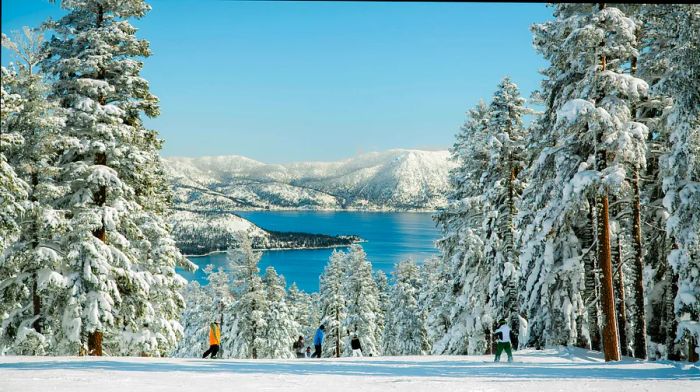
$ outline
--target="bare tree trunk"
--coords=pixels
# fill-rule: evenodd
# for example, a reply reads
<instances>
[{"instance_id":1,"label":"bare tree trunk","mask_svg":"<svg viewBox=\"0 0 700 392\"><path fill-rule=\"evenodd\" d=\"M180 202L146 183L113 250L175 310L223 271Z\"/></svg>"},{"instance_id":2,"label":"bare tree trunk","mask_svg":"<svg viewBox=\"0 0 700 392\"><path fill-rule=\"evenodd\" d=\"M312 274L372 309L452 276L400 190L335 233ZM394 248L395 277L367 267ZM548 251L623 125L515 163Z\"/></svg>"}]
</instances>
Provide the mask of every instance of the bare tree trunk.
<instances>
[{"instance_id":1,"label":"bare tree trunk","mask_svg":"<svg viewBox=\"0 0 700 392\"><path fill-rule=\"evenodd\" d=\"M676 333L678 322L675 314L674 301L678 291L678 275L669 267L667 273L667 279L670 279L670 285L666 292L665 308L666 312L666 341L667 359L677 361L681 359L676 344Z\"/></svg>"},{"instance_id":2,"label":"bare tree trunk","mask_svg":"<svg viewBox=\"0 0 700 392\"><path fill-rule=\"evenodd\" d=\"M89 333L88 338L88 355L95 356L103 356L102 349L102 339L103 335L101 331L94 331Z\"/></svg>"},{"instance_id":3,"label":"bare tree trunk","mask_svg":"<svg viewBox=\"0 0 700 392\"><path fill-rule=\"evenodd\" d=\"M602 311L604 316L603 333L603 345L605 361L620 361L620 355L614 295L613 282L613 276L611 256L610 230L609 213L609 203L607 191L601 196L598 208L598 247L599 259L602 275L601 299L602 305ZM605 150L598 150L596 159L597 161L597 170L602 171L606 166L607 155ZM601 71L605 71L606 67L606 56L601 53L600 58ZM598 144L602 145L602 132L597 135ZM605 9L605 3L599 3L599 10ZM602 40L599 46L603 47L606 44Z\"/></svg>"},{"instance_id":4,"label":"bare tree trunk","mask_svg":"<svg viewBox=\"0 0 700 392\"><path fill-rule=\"evenodd\" d=\"M599 234L598 238L599 248L599 257L602 275L601 295L602 311L604 317L603 332L603 350L606 361L620 361L620 355L617 322L615 311L615 303L613 285L613 275L611 257L609 216L608 205L608 198L605 194L601 199L598 213L599 217Z\"/></svg>"}]
</instances>

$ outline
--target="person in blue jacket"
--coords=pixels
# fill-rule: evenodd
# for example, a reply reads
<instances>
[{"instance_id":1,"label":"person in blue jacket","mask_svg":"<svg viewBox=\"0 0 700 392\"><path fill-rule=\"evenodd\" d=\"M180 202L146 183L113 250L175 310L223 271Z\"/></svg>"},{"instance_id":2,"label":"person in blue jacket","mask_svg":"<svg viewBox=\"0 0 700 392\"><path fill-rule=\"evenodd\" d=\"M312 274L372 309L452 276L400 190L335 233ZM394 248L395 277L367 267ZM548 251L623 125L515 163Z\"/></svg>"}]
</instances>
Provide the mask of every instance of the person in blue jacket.
<instances>
[{"instance_id":1,"label":"person in blue jacket","mask_svg":"<svg viewBox=\"0 0 700 392\"><path fill-rule=\"evenodd\" d=\"M313 343L315 348L315 352L313 353L311 357L314 358L321 358L322 343L323 343L325 327L324 325L320 325L315 334Z\"/></svg>"}]
</instances>

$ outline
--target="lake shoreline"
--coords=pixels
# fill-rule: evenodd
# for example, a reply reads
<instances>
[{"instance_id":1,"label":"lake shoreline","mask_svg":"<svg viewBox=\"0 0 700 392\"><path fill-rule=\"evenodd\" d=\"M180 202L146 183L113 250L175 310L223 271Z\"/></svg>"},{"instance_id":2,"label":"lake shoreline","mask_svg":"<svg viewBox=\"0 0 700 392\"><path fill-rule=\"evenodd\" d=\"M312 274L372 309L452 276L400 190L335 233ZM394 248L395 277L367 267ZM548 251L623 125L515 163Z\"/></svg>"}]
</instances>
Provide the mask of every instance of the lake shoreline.
<instances>
[{"instance_id":1,"label":"lake shoreline","mask_svg":"<svg viewBox=\"0 0 700 392\"><path fill-rule=\"evenodd\" d=\"M324 249L343 248L347 248L355 244L365 243L369 241L365 240L360 240L353 243L354 244L340 245L336 245L317 247L294 247L272 248L253 249L254 252L279 251L306 250L317 250ZM202 254L197 255L191 254L183 254L184 257L204 257L209 256L214 254L225 253L229 250L217 250ZM231 249L237 249L236 247Z\"/></svg>"}]
</instances>

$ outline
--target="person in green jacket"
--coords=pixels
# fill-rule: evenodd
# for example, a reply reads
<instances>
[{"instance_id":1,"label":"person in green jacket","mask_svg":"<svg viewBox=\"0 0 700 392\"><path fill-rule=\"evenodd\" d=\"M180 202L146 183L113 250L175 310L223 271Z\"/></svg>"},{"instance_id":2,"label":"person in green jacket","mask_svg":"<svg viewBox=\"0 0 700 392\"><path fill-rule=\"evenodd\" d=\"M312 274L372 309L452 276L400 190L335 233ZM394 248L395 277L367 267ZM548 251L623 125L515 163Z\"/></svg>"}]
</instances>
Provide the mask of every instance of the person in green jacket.
<instances>
[{"instance_id":1,"label":"person in green jacket","mask_svg":"<svg viewBox=\"0 0 700 392\"><path fill-rule=\"evenodd\" d=\"M513 362L511 343L511 330L507 324L506 319L501 319L498 324L499 328L496 330L494 335L496 339L497 345L495 357L494 362L500 362L500 357L502 352L505 351L508 357L508 362Z\"/></svg>"}]
</instances>

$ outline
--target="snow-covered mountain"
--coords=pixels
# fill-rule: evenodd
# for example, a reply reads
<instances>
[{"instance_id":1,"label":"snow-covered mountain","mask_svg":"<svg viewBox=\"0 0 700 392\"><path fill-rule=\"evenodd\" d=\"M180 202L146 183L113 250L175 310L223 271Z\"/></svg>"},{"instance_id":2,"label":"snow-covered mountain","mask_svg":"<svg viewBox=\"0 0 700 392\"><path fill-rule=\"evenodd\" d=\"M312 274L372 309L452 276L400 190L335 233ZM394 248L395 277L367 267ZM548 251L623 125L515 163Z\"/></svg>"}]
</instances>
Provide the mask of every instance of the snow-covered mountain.
<instances>
[{"instance_id":1,"label":"snow-covered mountain","mask_svg":"<svg viewBox=\"0 0 700 392\"><path fill-rule=\"evenodd\" d=\"M448 186L448 171L453 166L448 151L429 151L396 149L383 152L369 153L337 162L309 162L286 164L267 164L239 156L229 156L186 158L182 157L164 158L165 164L174 188L176 208L193 211L225 211L247 209L370 209L408 210L435 209L446 204L445 193Z\"/></svg>"}]
</instances>

